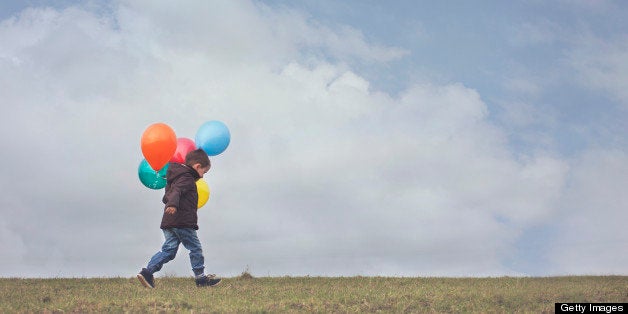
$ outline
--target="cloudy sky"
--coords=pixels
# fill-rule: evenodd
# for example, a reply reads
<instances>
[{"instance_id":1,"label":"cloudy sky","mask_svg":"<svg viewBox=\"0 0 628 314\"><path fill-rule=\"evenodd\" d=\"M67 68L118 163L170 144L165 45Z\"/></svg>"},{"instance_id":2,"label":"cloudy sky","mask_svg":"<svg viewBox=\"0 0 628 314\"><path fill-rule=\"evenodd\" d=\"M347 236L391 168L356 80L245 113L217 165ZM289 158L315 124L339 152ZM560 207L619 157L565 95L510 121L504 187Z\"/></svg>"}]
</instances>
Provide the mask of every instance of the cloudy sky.
<instances>
[{"instance_id":1,"label":"cloudy sky","mask_svg":"<svg viewBox=\"0 0 628 314\"><path fill-rule=\"evenodd\" d=\"M140 183L136 171L141 160L140 137L147 126L158 121L169 124L179 137L192 138L205 120L221 120L231 129L231 144L225 152L212 158L213 167L206 177L212 193L208 204L198 212L208 272L234 277L247 269L255 276L311 275L332 276L372 275L395 276L527 276L609 274L628 275L628 105L628 4L623 1L301 1L97 1L3 1L0 5L0 153L2 164L0 210L0 277L54 277L133 276L161 246L162 191L149 190ZM177 259L164 267L160 275L191 275L187 252L181 247Z\"/></svg>"}]
</instances>

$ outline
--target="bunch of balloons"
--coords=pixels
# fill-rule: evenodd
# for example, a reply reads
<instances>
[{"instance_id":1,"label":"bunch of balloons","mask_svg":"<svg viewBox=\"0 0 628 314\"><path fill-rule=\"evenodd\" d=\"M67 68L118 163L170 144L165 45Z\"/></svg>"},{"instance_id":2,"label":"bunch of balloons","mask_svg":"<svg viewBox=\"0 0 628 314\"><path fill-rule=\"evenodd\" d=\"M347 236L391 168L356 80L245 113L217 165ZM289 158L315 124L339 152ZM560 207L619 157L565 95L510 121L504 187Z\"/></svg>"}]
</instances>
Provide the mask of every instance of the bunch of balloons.
<instances>
[{"instance_id":1,"label":"bunch of balloons","mask_svg":"<svg viewBox=\"0 0 628 314\"><path fill-rule=\"evenodd\" d=\"M197 132L194 141L188 138L177 138L173 129L169 126L163 123L154 123L147 128L142 135L141 140L141 148L144 158L140 163L138 170L138 175L142 184L148 188L157 190L166 187L166 174L168 169L169 163L184 163L188 152L201 148L210 156L214 156L219 154L226 150L230 142L230 132L226 125L222 122L213 120L203 123ZM198 194L198 208L202 208L209 199L210 191L208 184L202 179L198 179L196 183Z\"/></svg>"}]
</instances>

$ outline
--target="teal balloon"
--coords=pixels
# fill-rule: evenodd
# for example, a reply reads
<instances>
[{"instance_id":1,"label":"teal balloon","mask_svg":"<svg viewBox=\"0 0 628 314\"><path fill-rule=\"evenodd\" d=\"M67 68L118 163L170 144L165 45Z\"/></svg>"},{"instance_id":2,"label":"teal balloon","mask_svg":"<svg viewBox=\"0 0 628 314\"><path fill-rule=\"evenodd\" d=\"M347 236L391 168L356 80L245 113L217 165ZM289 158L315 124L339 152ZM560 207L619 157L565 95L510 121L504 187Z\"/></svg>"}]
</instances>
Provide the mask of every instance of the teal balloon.
<instances>
[{"instance_id":1,"label":"teal balloon","mask_svg":"<svg viewBox=\"0 0 628 314\"><path fill-rule=\"evenodd\" d=\"M153 170L145 158L140 163L138 170L138 175L140 180L143 185L151 189L159 190L165 187L167 182L166 175L169 164L166 164L163 168L158 171Z\"/></svg>"},{"instance_id":2,"label":"teal balloon","mask_svg":"<svg viewBox=\"0 0 628 314\"><path fill-rule=\"evenodd\" d=\"M223 152L228 146L230 142L230 132L226 125L222 122L213 120L204 123L198 130L195 137L195 143L197 147L201 148L210 156L214 156Z\"/></svg>"}]
</instances>

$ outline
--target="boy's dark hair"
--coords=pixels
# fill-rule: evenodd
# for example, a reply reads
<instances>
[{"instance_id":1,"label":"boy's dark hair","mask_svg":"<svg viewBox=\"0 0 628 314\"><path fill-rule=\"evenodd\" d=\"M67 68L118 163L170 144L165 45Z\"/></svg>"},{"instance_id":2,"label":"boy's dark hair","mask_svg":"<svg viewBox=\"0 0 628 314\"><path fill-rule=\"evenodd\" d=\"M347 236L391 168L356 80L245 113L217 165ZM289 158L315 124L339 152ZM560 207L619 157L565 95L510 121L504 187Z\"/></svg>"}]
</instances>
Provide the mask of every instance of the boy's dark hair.
<instances>
[{"instance_id":1,"label":"boy's dark hair","mask_svg":"<svg viewBox=\"0 0 628 314\"><path fill-rule=\"evenodd\" d=\"M199 164L203 167L211 166L209 158L207 154L204 150L199 148L193 151L190 151L186 156L185 160L185 164L191 167L195 164Z\"/></svg>"}]
</instances>

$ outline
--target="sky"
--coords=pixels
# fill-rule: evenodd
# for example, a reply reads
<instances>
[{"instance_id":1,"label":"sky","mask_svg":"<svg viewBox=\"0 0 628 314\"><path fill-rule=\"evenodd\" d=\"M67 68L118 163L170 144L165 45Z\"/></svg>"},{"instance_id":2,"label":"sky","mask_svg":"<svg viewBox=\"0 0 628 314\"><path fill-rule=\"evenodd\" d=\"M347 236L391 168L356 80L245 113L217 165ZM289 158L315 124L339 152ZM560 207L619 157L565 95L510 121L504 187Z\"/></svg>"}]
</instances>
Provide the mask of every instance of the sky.
<instances>
[{"instance_id":1,"label":"sky","mask_svg":"<svg viewBox=\"0 0 628 314\"><path fill-rule=\"evenodd\" d=\"M211 189L210 200L199 211L199 237L203 245L207 272L229 277L248 271L255 276L435 276L458 277L589 275L628 275L628 192L628 4L623 1L306 1L34 1L3 1L0 5L0 157L4 165L0 180L3 196L0 200L0 277L133 277L161 247L162 190L150 190L140 183L137 172L142 156L139 139L148 126L159 121L172 127L178 137L192 138L205 121L220 120L229 127L232 142L224 153L211 157L213 167L205 177ZM191 276L188 253L182 246L175 260L165 265L159 275Z\"/></svg>"}]
</instances>

